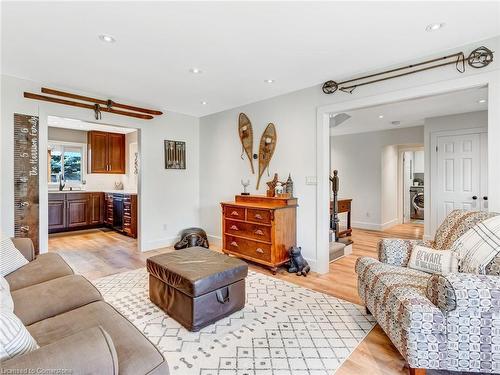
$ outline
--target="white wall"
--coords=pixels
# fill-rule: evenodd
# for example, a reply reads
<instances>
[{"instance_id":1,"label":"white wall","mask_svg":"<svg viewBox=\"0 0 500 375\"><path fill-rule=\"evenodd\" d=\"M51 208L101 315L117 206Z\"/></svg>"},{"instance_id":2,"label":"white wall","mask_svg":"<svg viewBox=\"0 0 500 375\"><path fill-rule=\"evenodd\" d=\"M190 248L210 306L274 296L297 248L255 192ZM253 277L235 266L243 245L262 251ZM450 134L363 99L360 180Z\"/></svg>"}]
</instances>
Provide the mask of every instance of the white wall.
<instances>
[{"instance_id":1,"label":"white wall","mask_svg":"<svg viewBox=\"0 0 500 375\"><path fill-rule=\"evenodd\" d=\"M431 189L433 181L431 179L431 163L435 160L435 150L431 150L431 139L434 133L444 131L477 128L488 128L488 111L479 111L462 114L429 118L425 120L424 130L425 142L425 155L429 157L424 157L425 168L426 172L425 179L424 197L425 201L431 203L425 205L424 211L425 219L425 238L433 238L438 223L431 223L431 205L432 204ZM495 144L499 141L490 140ZM489 106L493 105L490 101Z\"/></svg>"},{"instance_id":2,"label":"white wall","mask_svg":"<svg viewBox=\"0 0 500 375\"><path fill-rule=\"evenodd\" d=\"M199 223L198 204L199 196L199 121L196 117L165 111L164 115L152 120L141 120L103 113L100 123L140 129L139 140L141 155L140 200L139 205L140 247L143 251L169 245L174 242L180 230ZM93 111L26 99L23 98L23 91L39 92L41 86L46 84L2 75L1 131L1 171L2 230L7 235L13 235L14 227L13 186L13 113L40 115L40 150L47 149L47 116L51 115L95 122ZM164 170L163 139L175 139L187 142L187 170ZM46 251L47 235L47 188L45 184L40 184L40 202L41 212L40 216L41 250ZM47 175L47 153L40 153L40 175ZM112 99L150 107L145 103L135 103L131 100ZM47 86L77 93L74 89L67 89L47 84ZM80 93L84 95L102 97L97 93Z\"/></svg>"},{"instance_id":3,"label":"white wall","mask_svg":"<svg viewBox=\"0 0 500 375\"><path fill-rule=\"evenodd\" d=\"M389 145L382 148L381 169L381 197L380 201L381 205L381 228L382 230L398 223L398 199L400 196L400 192L398 192L399 183L398 178L401 175L398 172L398 145Z\"/></svg>"},{"instance_id":4,"label":"white wall","mask_svg":"<svg viewBox=\"0 0 500 375\"><path fill-rule=\"evenodd\" d=\"M331 137L331 169L339 170L340 183L339 198L352 198L352 226L360 228L380 230L397 222L398 214L398 149L397 145L408 144L424 144L424 130L423 126L413 127Z\"/></svg>"}]
</instances>

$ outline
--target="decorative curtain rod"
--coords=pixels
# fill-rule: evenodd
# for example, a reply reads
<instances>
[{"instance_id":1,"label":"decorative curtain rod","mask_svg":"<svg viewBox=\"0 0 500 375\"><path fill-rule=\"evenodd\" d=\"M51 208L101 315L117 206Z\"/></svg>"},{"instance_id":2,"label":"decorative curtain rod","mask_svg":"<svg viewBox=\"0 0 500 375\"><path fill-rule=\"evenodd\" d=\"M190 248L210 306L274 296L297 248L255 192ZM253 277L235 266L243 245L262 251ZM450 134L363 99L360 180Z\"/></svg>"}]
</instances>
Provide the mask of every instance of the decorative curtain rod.
<instances>
[{"instance_id":1,"label":"decorative curtain rod","mask_svg":"<svg viewBox=\"0 0 500 375\"><path fill-rule=\"evenodd\" d=\"M105 100L89 97L79 95L51 89L47 88L41 88L41 92L46 94L79 100L85 102L89 102L93 104L73 101L56 97L24 92L24 97L30 99L45 101L60 104L82 108L90 109L94 111L96 120L101 119L101 112L106 112L136 118L149 120L154 118L154 115L163 115L161 111L154 110L117 103L111 100Z\"/></svg>"},{"instance_id":2,"label":"decorative curtain rod","mask_svg":"<svg viewBox=\"0 0 500 375\"><path fill-rule=\"evenodd\" d=\"M482 68L490 64L493 60L493 52L484 46L481 46L472 51L466 60L464 53L460 52L450 55L425 61L418 63L384 71L377 73L351 79L338 83L332 80L327 81L323 84L322 89L325 94L332 94L339 90L350 94L358 87L383 81L408 75L448 65L454 64L459 73L464 73L466 69L465 61L467 60L468 65L474 68ZM366 81L365 80L372 78L378 77L388 75L388 76L374 79ZM347 86L342 86L346 84L351 84Z\"/></svg>"}]
</instances>

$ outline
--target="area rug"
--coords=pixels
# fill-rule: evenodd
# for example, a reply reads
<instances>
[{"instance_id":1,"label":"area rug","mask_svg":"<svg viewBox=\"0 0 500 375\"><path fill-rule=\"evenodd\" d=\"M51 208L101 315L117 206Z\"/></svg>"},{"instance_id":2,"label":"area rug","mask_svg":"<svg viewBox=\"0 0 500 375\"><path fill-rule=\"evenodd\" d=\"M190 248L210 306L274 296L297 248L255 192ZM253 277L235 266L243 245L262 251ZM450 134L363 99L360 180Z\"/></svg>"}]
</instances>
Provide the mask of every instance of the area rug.
<instances>
[{"instance_id":1,"label":"area rug","mask_svg":"<svg viewBox=\"0 0 500 375\"><path fill-rule=\"evenodd\" d=\"M94 283L106 300L125 316L156 345L168 361L171 374L195 375L332 375L375 325L373 317L366 314L363 307L317 292L255 272L250 271L246 281L246 305L244 309L195 333L188 331L148 300L148 274L144 268L98 279Z\"/></svg>"}]
</instances>

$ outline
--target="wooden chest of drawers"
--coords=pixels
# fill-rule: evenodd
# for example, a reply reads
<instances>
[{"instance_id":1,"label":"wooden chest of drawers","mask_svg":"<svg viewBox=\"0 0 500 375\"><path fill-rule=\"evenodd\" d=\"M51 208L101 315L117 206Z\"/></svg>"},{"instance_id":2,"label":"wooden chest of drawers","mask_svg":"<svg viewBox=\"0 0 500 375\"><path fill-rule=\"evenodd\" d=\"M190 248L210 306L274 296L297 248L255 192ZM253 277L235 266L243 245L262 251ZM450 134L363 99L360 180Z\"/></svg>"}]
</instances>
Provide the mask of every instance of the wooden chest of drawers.
<instances>
[{"instance_id":1,"label":"wooden chest of drawers","mask_svg":"<svg viewBox=\"0 0 500 375\"><path fill-rule=\"evenodd\" d=\"M289 258L288 253L289 248L296 245L296 216L297 198L277 198L253 195L245 196L237 195L234 202L222 202L222 223L223 253L234 255L269 267L276 274L277 267L287 262Z\"/></svg>"}]
</instances>

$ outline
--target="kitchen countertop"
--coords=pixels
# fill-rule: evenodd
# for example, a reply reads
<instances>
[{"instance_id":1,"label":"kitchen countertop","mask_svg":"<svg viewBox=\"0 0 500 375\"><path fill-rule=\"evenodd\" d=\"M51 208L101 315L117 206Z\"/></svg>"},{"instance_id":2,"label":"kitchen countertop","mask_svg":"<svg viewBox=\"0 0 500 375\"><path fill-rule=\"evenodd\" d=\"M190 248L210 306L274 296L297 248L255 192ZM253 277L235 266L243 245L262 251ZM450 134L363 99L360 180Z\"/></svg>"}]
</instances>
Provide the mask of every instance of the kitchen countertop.
<instances>
[{"instance_id":1,"label":"kitchen countertop","mask_svg":"<svg viewBox=\"0 0 500 375\"><path fill-rule=\"evenodd\" d=\"M136 191L124 190L120 190L104 189L102 190L65 190L61 191L57 190L49 190L48 192L49 194L74 193L101 193L99 192L108 193L129 194L136 195L137 193Z\"/></svg>"}]
</instances>

